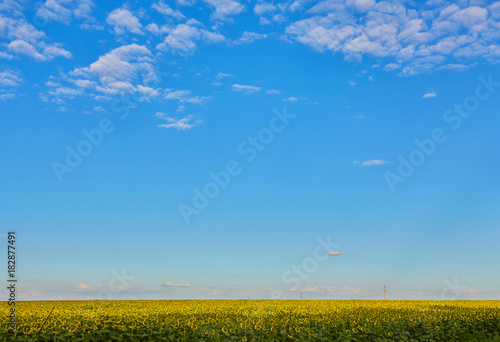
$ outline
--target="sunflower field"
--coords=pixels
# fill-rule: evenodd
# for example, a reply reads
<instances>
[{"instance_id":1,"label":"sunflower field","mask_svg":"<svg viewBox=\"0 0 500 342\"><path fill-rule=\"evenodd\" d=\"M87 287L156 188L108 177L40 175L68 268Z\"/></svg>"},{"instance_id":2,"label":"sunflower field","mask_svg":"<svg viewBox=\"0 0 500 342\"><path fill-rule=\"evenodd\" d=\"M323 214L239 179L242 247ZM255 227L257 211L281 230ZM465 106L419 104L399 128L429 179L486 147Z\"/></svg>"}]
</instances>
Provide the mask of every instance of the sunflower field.
<instances>
[{"instance_id":1,"label":"sunflower field","mask_svg":"<svg viewBox=\"0 0 500 342\"><path fill-rule=\"evenodd\" d=\"M16 303L17 315L17 330L9 333L9 308L6 301L1 303L2 307L0 341L216 341L448 341L500 341L500 301L386 301L274 300L151 300L147 301L22 301Z\"/></svg>"}]
</instances>

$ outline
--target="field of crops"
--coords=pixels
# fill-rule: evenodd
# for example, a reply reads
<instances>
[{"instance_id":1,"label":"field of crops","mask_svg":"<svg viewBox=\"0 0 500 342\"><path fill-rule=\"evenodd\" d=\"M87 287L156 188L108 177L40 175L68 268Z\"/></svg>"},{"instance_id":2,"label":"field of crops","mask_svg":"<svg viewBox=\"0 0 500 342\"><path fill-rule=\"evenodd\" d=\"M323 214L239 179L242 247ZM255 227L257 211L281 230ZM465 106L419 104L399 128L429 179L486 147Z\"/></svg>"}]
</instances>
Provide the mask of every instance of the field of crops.
<instances>
[{"instance_id":1,"label":"field of crops","mask_svg":"<svg viewBox=\"0 0 500 342\"><path fill-rule=\"evenodd\" d=\"M227 301L194 301L65 301L17 302L17 335L7 332L8 320L8 307L6 302L2 302L4 314L1 319L2 328L0 341L29 341L35 337L37 341L266 341L463 341L500 340L500 318L500 302L496 301L316 301L309 300L281 301L247 301L243 300ZM40 332L36 335L47 316L49 316Z\"/></svg>"}]
</instances>

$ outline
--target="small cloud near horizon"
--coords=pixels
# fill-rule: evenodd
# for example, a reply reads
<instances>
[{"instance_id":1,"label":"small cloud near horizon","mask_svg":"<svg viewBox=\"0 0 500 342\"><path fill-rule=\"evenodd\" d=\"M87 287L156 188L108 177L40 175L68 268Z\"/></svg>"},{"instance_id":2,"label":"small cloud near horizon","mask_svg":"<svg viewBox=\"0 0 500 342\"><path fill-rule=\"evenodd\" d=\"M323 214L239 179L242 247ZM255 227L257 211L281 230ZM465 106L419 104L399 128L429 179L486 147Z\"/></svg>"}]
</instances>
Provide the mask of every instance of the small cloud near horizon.
<instances>
[{"instance_id":1,"label":"small cloud near horizon","mask_svg":"<svg viewBox=\"0 0 500 342\"><path fill-rule=\"evenodd\" d=\"M186 288L190 287L190 284L186 283L177 283L169 282L165 282L160 285L162 287L173 287Z\"/></svg>"},{"instance_id":2,"label":"small cloud near horizon","mask_svg":"<svg viewBox=\"0 0 500 342\"><path fill-rule=\"evenodd\" d=\"M425 94L421 97L424 98L430 98L437 97L437 96L436 92L430 92Z\"/></svg>"},{"instance_id":3,"label":"small cloud near horizon","mask_svg":"<svg viewBox=\"0 0 500 342\"><path fill-rule=\"evenodd\" d=\"M367 161L362 161L364 162L357 161L353 161L353 164L360 164L364 167L375 166L377 166L389 163L388 161L380 160L369 160Z\"/></svg>"}]
</instances>

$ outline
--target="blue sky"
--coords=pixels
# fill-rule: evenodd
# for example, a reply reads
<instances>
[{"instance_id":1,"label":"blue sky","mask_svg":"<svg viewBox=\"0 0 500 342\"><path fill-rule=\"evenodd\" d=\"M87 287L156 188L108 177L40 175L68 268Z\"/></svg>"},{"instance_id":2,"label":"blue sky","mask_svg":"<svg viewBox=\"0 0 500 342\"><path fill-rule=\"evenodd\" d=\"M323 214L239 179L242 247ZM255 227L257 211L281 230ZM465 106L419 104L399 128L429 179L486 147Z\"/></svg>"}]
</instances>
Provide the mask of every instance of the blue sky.
<instances>
[{"instance_id":1,"label":"blue sky","mask_svg":"<svg viewBox=\"0 0 500 342\"><path fill-rule=\"evenodd\" d=\"M15 230L18 237L18 273L21 299L157 298L298 298L301 291L304 298L381 298L386 284L389 298L430 299L500 299L498 266L500 166L498 129L500 100L500 1L384 1L364 0L284 1L190 0L139 2L76 0L4 1L0 6L0 157L2 246L6 246L6 232Z\"/></svg>"}]
</instances>

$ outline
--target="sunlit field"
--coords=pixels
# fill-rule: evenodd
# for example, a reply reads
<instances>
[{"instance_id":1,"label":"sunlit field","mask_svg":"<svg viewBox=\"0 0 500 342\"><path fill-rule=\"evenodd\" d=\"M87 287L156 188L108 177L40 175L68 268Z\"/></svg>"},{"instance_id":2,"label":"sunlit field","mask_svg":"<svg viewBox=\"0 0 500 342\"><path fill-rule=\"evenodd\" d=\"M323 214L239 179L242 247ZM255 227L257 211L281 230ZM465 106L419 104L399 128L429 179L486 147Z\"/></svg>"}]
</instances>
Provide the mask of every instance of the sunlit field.
<instances>
[{"instance_id":1,"label":"sunlit field","mask_svg":"<svg viewBox=\"0 0 500 342\"><path fill-rule=\"evenodd\" d=\"M267 300L175 301L55 301L17 302L17 335L2 329L0 341L31 341L35 336L37 341L238 341L485 341L500 341L500 302L496 301L349 301L305 300L273 301ZM2 328L8 326L7 303L3 302Z\"/></svg>"}]
</instances>

